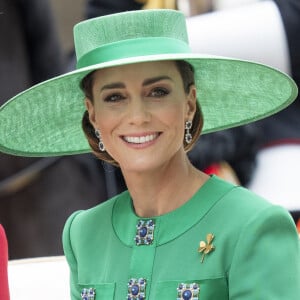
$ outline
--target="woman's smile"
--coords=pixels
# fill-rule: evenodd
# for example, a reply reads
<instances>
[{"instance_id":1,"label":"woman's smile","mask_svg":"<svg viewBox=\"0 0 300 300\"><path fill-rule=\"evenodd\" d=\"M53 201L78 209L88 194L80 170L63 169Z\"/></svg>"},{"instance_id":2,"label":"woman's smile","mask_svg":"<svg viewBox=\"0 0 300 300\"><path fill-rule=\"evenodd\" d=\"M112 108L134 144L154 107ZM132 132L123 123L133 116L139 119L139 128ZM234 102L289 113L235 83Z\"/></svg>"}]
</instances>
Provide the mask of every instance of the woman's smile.
<instances>
[{"instance_id":1,"label":"woman's smile","mask_svg":"<svg viewBox=\"0 0 300 300\"><path fill-rule=\"evenodd\" d=\"M147 134L122 136L123 140L128 143L130 144L139 145L146 145L153 144L150 142L152 142L158 138L159 134L160 133L150 133L152 134Z\"/></svg>"}]
</instances>

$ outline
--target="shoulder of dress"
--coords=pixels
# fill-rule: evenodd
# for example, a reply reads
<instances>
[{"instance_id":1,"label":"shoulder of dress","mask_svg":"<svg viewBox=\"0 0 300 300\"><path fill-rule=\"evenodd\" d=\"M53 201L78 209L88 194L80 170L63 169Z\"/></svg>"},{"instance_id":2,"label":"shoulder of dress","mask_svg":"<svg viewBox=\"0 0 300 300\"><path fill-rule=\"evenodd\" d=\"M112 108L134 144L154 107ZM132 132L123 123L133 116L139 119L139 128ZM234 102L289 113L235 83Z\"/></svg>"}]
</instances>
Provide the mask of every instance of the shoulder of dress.
<instances>
[{"instance_id":1,"label":"shoulder of dress","mask_svg":"<svg viewBox=\"0 0 300 300\"><path fill-rule=\"evenodd\" d=\"M111 217L113 209L113 208L118 201L122 201L124 198L128 198L128 193L129 192L125 191L95 206L85 210L80 210L73 213L69 218L69 223L72 222L72 226L84 226L94 222L98 220L101 220L101 224L105 223L105 219L107 222L111 222Z\"/></svg>"}]
</instances>

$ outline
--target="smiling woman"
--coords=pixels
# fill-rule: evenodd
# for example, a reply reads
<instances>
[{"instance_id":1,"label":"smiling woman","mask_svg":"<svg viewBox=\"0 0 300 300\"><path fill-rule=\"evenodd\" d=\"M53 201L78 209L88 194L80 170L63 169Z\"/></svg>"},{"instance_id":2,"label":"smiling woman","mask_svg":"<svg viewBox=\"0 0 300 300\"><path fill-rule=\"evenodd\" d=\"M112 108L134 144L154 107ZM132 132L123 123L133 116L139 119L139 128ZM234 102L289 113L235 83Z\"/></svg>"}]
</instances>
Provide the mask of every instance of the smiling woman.
<instances>
[{"instance_id":1,"label":"smiling woman","mask_svg":"<svg viewBox=\"0 0 300 300\"><path fill-rule=\"evenodd\" d=\"M88 20L78 24L74 30L78 69L39 85L15 97L0 109L0 124L5 130L0 132L0 146L3 151L21 155L61 155L93 151L98 158L119 166L124 176L128 190L91 209L73 213L66 222L63 234L63 244L71 275L70 284L72 300L122 299L133 300L175 299L180 300L214 299L225 300L282 299L297 300L300 293L299 241L295 225L288 212L243 188L226 182L215 176L209 176L194 167L186 155L201 134L245 124L277 112L291 103L297 95L297 86L288 76L265 65L229 58L192 54L188 45L184 15L174 10L147 10L121 13ZM80 119L89 147L79 125ZM284 257L281 248L275 245L284 245Z\"/></svg>"},{"instance_id":2,"label":"smiling woman","mask_svg":"<svg viewBox=\"0 0 300 300\"><path fill-rule=\"evenodd\" d=\"M179 88L183 83L183 88L186 95L184 97L190 94L192 86L195 84L194 73L193 67L188 63L181 60L172 62L161 62L151 63L150 66L155 69L155 73L161 74L163 72L161 68L164 66L168 74L170 65L173 67L173 71L177 71L180 75L179 82L176 83ZM115 165L119 165L107 151L101 151L99 148L99 143L98 138L95 134L94 126L90 122L87 110L84 114L82 122L84 132L95 155L99 158ZM160 108L164 97L168 96L172 98L171 91L164 87L159 85L164 80L172 81L172 78L160 75L151 80L144 81L143 86L149 86L155 90L151 92L158 96L151 98L156 99L162 99L159 101L155 100ZM201 132L203 124L203 118L200 106L198 102L195 102L196 108L194 117L194 121L190 130L192 139L188 144L183 138L182 142L183 142L185 151L190 150L195 142L198 138ZM81 87L84 92L87 99L89 99L89 103L93 105L95 96L93 94L93 84L96 80L96 76L100 78L100 83L103 76L97 72L93 72L87 75L81 82ZM113 95L115 100L119 99L121 96L119 93L117 97L117 88L123 88L123 94L126 87L124 83L118 85L114 84L109 84L102 87L101 90L107 89ZM139 70L149 70L149 62L144 67L139 65L135 66ZM140 74L134 70L135 76L140 78ZM172 91L173 95L178 92ZM134 82L137 80L129 80ZM116 73L119 73L118 68ZM130 140L133 142L134 138ZM156 135L150 135L153 137Z\"/></svg>"}]
</instances>

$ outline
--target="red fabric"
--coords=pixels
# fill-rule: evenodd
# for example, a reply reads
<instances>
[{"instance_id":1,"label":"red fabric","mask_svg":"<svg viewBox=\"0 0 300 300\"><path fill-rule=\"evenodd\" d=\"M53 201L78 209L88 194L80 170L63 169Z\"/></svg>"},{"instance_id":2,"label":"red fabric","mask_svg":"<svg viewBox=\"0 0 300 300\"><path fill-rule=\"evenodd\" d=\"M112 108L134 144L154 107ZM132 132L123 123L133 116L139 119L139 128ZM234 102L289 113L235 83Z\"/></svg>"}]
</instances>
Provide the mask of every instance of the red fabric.
<instances>
[{"instance_id":1,"label":"red fabric","mask_svg":"<svg viewBox=\"0 0 300 300\"><path fill-rule=\"evenodd\" d=\"M214 164L212 164L205 169L204 172L209 175L216 174L214 175L219 175L220 169L220 165L216 163Z\"/></svg>"},{"instance_id":2,"label":"red fabric","mask_svg":"<svg viewBox=\"0 0 300 300\"><path fill-rule=\"evenodd\" d=\"M8 248L7 241L4 229L3 228L0 223L0 299L3 300L9 300L9 296L8 277L7 271L8 257Z\"/></svg>"}]
</instances>

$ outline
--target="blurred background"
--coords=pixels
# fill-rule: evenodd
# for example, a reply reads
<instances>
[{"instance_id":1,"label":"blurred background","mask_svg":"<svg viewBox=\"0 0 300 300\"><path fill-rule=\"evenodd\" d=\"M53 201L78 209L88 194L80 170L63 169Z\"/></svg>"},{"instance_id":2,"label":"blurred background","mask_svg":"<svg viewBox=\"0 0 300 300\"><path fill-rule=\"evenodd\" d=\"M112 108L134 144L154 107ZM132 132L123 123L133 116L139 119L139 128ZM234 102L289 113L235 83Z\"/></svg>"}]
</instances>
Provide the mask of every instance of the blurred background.
<instances>
[{"instance_id":1,"label":"blurred background","mask_svg":"<svg viewBox=\"0 0 300 300\"><path fill-rule=\"evenodd\" d=\"M187 18L192 50L219 55L233 56L245 59L253 59L269 64L290 74L299 85L300 52L299 48L300 12L299 0L264 1L252 0L93 0L0 0L0 104L27 88L39 82L74 69L75 61L72 30L75 24L84 19L116 12L135 9L166 8L178 9L184 12ZM58 255L62 255L61 234L66 219L74 210L90 208L127 188L119 170L95 159L91 154L49 158L26 158L12 156L0 153L0 222L3 226L7 236L10 259ZM214 173L227 180L248 187L275 203L287 207L297 224L300 213L300 194L297 187L297 176L300 165L300 117L299 98L295 103L282 113L265 121L203 136L188 155L195 166L209 174Z\"/></svg>"},{"instance_id":2,"label":"blurred background","mask_svg":"<svg viewBox=\"0 0 300 300\"><path fill-rule=\"evenodd\" d=\"M54 19L57 29L59 40L64 53L69 53L73 51L74 44L73 43L73 26L77 23L85 18L85 14L86 0L78 0L74 1L70 0L66 0L62 1L58 0L49 0L50 5L53 12Z\"/></svg>"}]
</instances>

